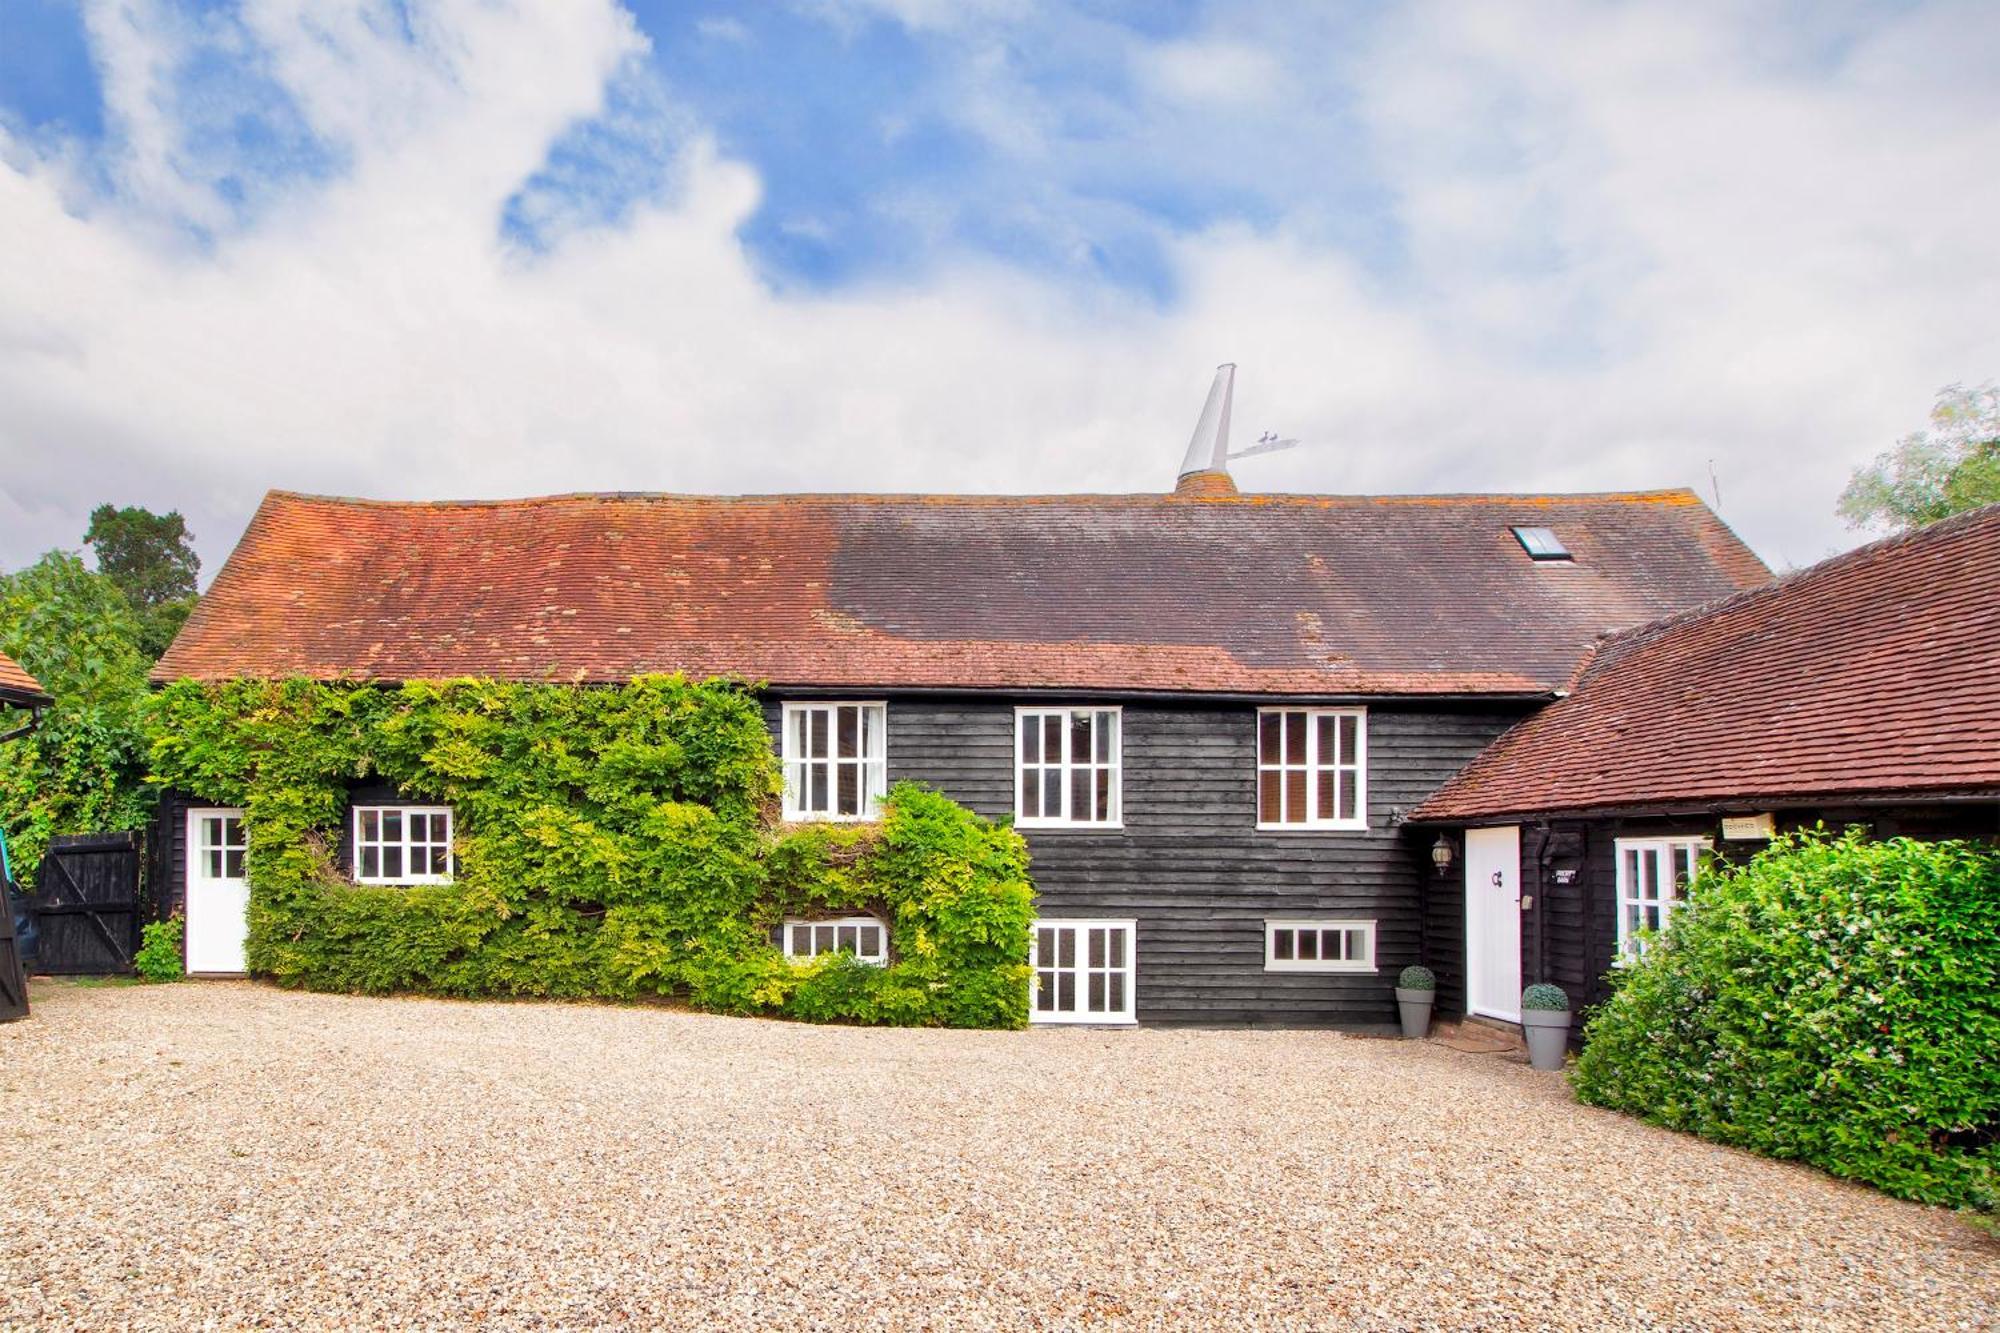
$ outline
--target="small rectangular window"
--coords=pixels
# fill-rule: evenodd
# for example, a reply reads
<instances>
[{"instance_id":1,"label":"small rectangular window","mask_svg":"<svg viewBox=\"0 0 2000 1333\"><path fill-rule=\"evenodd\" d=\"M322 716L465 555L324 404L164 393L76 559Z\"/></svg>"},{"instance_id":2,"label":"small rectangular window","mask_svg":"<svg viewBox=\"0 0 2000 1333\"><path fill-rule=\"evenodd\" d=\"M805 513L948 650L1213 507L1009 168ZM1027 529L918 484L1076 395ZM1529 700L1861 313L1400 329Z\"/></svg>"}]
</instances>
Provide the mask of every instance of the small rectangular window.
<instances>
[{"instance_id":1,"label":"small rectangular window","mask_svg":"<svg viewBox=\"0 0 2000 1333\"><path fill-rule=\"evenodd\" d=\"M1122 820L1120 709L1116 708L1034 708L1017 709L1016 769L1017 779L1016 825L1022 827L1119 827Z\"/></svg>"},{"instance_id":2,"label":"small rectangular window","mask_svg":"<svg viewBox=\"0 0 2000 1333\"><path fill-rule=\"evenodd\" d=\"M1530 527L1519 526L1512 528L1513 534L1530 557L1536 561L1568 561L1573 559L1572 555L1552 530L1546 527Z\"/></svg>"},{"instance_id":3,"label":"small rectangular window","mask_svg":"<svg viewBox=\"0 0 2000 1333\"><path fill-rule=\"evenodd\" d=\"M1709 847L1704 838L1615 839L1616 883L1618 902L1617 934L1619 958L1628 960L1641 955L1651 937L1665 928L1671 915L1686 899L1688 887L1699 873L1700 854Z\"/></svg>"},{"instance_id":4,"label":"small rectangular window","mask_svg":"<svg viewBox=\"0 0 2000 1333\"><path fill-rule=\"evenodd\" d=\"M353 812L355 878L358 882L401 885L449 882L452 876L452 812L448 807L356 806Z\"/></svg>"},{"instance_id":5,"label":"small rectangular window","mask_svg":"<svg viewBox=\"0 0 2000 1333\"><path fill-rule=\"evenodd\" d=\"M1298 828L1364 829L1366 825L1365 709L1264 709L1258 713L1257 758L1258 826L1271 829Z\"/></svg>"},{"instance_id":6,"label":"small rectangular window","mask_svg":"<svg viewBox=\"0 0 2000 1333\"><path fill-rule=\"evenodd\" d=\"M808 959L840 951L848 952L861 962L876 965L886 965L888 961L888 927L876 917L867 916L826 920L787 919L783 926L784 952L788 958Z\"/></svg>"},{"instance_id":7,"label":"small rectangular window","mask_svg":"<svg viewBox=\"0 0 2000 1333\"><path fill-rule=\"evenodd\" d=\"M886 790L886 704L882 703L784 703L781 721L781 743L784 780L783 817L788 820L858 821L876 818Z\"/></svg>"},{"instance_id":8,"label":"small rectangular window","mask_svg":"<svg viewBox=\"0 0 2000 1333\"><path fill-rule=\"evenodd\" d=\"M1375 969L1375 922L1371 920L1270 920L1266 922L1266 971L1337 972L1369 972Z\"/></svg>"}]
</instances>

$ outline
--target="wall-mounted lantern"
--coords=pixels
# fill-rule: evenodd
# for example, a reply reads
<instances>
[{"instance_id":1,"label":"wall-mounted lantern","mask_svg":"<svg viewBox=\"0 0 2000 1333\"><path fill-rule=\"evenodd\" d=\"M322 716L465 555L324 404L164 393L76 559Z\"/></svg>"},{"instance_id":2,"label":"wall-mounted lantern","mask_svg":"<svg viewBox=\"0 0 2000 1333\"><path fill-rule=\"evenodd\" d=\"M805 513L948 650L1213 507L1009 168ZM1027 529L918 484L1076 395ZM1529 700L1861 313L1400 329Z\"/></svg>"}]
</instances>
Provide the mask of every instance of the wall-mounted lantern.
<instances>
[{"instance_id":1,"label":"wall-mounted lantern","mask_svg":"<svg viewBox=\"0 0 2000 1333\"><path fill-rule=\"evenodd\" d=\"M1438 875L1442 877L1449 874L1455 858L1455 848L1448 834L1440 833L1431 850L1431 859Z\"/></svg>"}]
</instances>

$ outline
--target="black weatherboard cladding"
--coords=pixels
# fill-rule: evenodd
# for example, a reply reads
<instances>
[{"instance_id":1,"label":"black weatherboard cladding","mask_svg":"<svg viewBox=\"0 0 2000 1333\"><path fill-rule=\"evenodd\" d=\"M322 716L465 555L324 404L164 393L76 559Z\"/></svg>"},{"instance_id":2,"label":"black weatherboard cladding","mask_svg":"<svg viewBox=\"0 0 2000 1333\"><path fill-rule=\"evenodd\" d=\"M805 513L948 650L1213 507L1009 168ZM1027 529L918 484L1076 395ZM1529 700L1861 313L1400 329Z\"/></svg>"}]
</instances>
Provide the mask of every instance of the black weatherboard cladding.
<instances>
[{"instance_id":1,"label":"black weatherboard cladding","mask_svg":"<svg viewBox=\"0 0 2000 1333\"><path fill-rule=\"evenodd\" d=\"M1682 813L1531 823L1521 829L1521 885L1534 900L1522 917L1522 970L1524 982L1551 981L1565 988L1575 1009L1593 1008L1609 998L1617 950L1617 841L1622 838L1704 838L1717 855L1732 862L1746 860L1769 845L1762 840L1723 840L1719 815ZM1862 807L1832 804L1773 811L1780 832L1821 827L1834 832L1858 824L1874 837L1991 838L2000 835L2000 805L1975 801ZM1457 951L1442 955L1455 984L1463 968L1462 940ZM1581 1037L1581 1024L1572 1028L1572 1042ZM1445 989L1445 967L1440 967L1440 990Z\"/></svg>"},{"instance_id":2,"label":"black weatherboard cladding","mask_svg":"<svg viewBox=\"0 0 2000 1333\"><path fill-rule=\"evenodd\" d=\"M1123 828L1115 830L1026 830L1041 914L1051 918L1131 918L1137 923L1137 1015L1142 1022L1380 1027L1394 1022L1392 986L1401 967L1423 961L1439 972L1439 1016L1455 1015L1462 1008L1463 928L1461 875L1436 876L1429 852L1437 830L1398 827L1391 813L1410 810L1523 713L1523 707L1380 704L1368 708L1368 829L1355 832L1265 832L1255 828L1256 706L1250 702L1129 702L1122 707ZM840 698L888 701L888 778L925 782L989 818L1010 815L1014 805L1015 700L1001 695L909 696L857 689ZM1377 969L1357 974L1269 973L1264 970L1264 921L1272 916L1372 920L1377 924ZM157 911L169 913L184 904L185 810L203 802L175 791L161 800L162 881ZM382 783L355 783L350 802L412 803ZM342 818L335 851L342 870L350 864L350 820ZM769 696L764 703L775 742L781 703Z\"/></svg>"},{"instance_id":3,"label":"black weatherboard cladding","mask_svg":"<svg viewBox=\"0 0 2000 1333\"><path fill-rule=\"evenodd\" d=\"M1521 714L1492 708L1373 706L1368 713L1368 829L1364 832L1274 832L1255 829L1255 706L1247 703L1145 703L1125 704L1122 718L1123 828L1116 831L1026 830L1042 916L1128 918L1137 921L1137 1014L1141 1022L1377 1026L1394 1022L1393 982L1400 967L1440 955L1426 945L1426 899L1445 885L1431 870L1429 832L1391 826L1391 811L1411 809ZM989 818L1011 814L1014 803L1014 701L999 697L898 697L888 694L888 779L924 781ZM1376 921L1378 969L1364 974L1267 973L1264 969L1264 921L1289 916ZM1447 909L1430 911L1431 927L1448 926L1454 961L1462 928ZM776 737L780 702L765 705ZM842 698L880 699L883 693L859 691Z\"/></svg>"}]
</instances>

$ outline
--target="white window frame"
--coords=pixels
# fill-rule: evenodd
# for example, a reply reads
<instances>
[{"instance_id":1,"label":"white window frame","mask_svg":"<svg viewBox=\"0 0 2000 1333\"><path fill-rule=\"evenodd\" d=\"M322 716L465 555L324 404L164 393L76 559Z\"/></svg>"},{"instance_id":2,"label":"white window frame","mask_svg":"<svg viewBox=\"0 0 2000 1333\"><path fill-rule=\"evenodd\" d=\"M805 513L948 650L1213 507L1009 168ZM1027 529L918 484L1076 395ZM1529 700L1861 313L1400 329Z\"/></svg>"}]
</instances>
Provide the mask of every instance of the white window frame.
<instances>
[{"instance_id":1,"label":"white window frame","mask_svg":"<svg viewBox=\"0 0 2000 1333\"><path fill-rule=\"evenodd\" d=\"M397 803L355 804L350 815L352 872L355 882L361 884L402 886L452 883L455 868L455 816L452 807L441 805L414 805ZM409 874L410 854L413 847L431 848L437 845L431 838L413 842L410 836L410 816L443 816L445 824L446 871L442 873ZM363 874L363 852L366 845L382 848L401 846L405 873L393 876L382 874ZM363 817L368 814L380 816L393 813L401 817L402 837L393 844L379 838L371 844L365 844L362 835Z\"/></svg>"},{"instance_id":2,"label":"white window frame","mask_svg":"<svg viewBox=\"0 0 2000 1333\"><path fill-rule=\"evenodd\" d=\"M787 958L797 961L807 961L825 954L848 950L861 963L884 967L888 963L889 929L887 923L874 916L852 916L840 918L786 918L783 923L783 952ZM876 953L866 953L861 950L858 933L863 928L877 929L880 948ZM816 932L805 952L798 952L794 935L795 930ZM838 940L838 932L848 929L855 930L858 936L850 951ZM832 930L835 936L831 948L820 949L816 933L822 930Z\"/></svg>"},{"instance_id":3,"label":"white window frame","mask_svg":"<svg viewBox=\"0 0 2000 1333\"><path fill-rule=\"evenodd\" d=\"M1282 918L1265 920L1265 972L1335 973L1372 973L1376 971L1376 921L1369 919ZM1297 957L1296 937L1303 932L1317 936L1323 931L1358 932L1364 937L1361 957L1328 960L1322 957L1304 960ZM1282 931L1294 934L1293 958L1285 959L1278 958L1277 937ZM1319 954L1323 941L1314 939L1314 952Z\"/></svg>"},{"instance_id":4,"label":"white window frame","mask_svg":"<svg viewBox=\"0 0 2000 1333\"><path fill-rule=\"evenodd\" d=\"M1251 742L1257 769L1252 791L1257 830L1276 832L1341 831L1365 831L1368 827L1367 755L1368 747L1368 710L1364 707L1317 707L1273 706L1258 708ZM1303 821L1266 821L1261 792L1265 773L1278 772L1281 809L1285 798L1287 773L1303 770L1306 775L1306 808L1309 816ZM1303 764L1285 760L1282 738L1277 762L1265 761L1262 744L1264 720L1269 715L1304 714L1306 718L1306 746ZM1339 718L1355 719L1355 753L1351 758L1337 753L1331 765L1320 762L1318 719L1332 717L1338 751ZM1333 781L1337 803L1340 775L1348 770L1354 772L1354 814L1347 818L1322 818L1316 815L1322 782Z\"/></svg>"},{"instance_id":5,"label":"white window frame","mask_svg":"<svg viewBox=\"0 0 2000 1333\"><path fill-rule=\"evenodd\" d=\"M801 700L784 702L781 711L781 759L784 783L781 814L785 820L799 822L866 822L879 818L881 804L886 795L887 739L887 703L881 700ZM839 773L844 766L857 769L862 799L860 812L843 814L833 810L808 810L802 804L804 779L809 767L826 767L828 807L838 803ZM797 753L795 718L819 712L827 713L828 757L811 757ZM863 753L849 757L838 756L838 709L855 707L872 716L872 727L857 719ZM869 737L877 738L874 754L866 753Z\"/></svg>"},{"instance_id":6,"label":"white window frame","mask_svg":"<svg viewBox=\"0 0 2000 1333\"><path fill-rule=\"evenodd\" d=\"M1664 931L1672 914L1686 903L1686 891L1677 878L1676 853L1687 853L1689 887L1701 874L1701 856L1713 848L1709 838L1697 835L1670 835L1614 839L1617 961L1622 964L1636 960L1643 951L1643 943L1628 919L1631 908L1659 908L1659 931ZM1645 886L1632 883L1628 868L1628 854L1639 857L1658 856L1662 875L1656 896L1643 893Z\"/></svg>"},{"instance_id":7,"label":"white window frame","mask_svg":"<svg viewBox=\"0 0 2000 1333\"><path fill-rule=\"evenodd\" d=\"M1136 919L1045 918L1034 921L1030 936L1029 1015L1032 1025L1131 1025L1136 1023L1137 939ZM1078 998L1087 1002L1091 973L1105 975L1108 996L1109 975L1115 972L1123 975L1123 1005L1115 1011L1042 1011L1036 1005L1041 972L1041 933L1044 929L1073 930L1079 933L1072 965L1060 966L1060 959L1045 970L1070 974ZM1124 931L1125 941L1124 962L1119 966L1089 964L1089 931L1098 929Z\"/></svg>"},{"instance_id":8,"label":"white window frame","mask_svg":"<svg viewBox=\"0 0 2000 1333\"><path fill-rule=\"evenodd\" d=\"M1029 829L1122 830L1122 707L1115 705L1074 705L1048 704L1017 706L1014 743L1015 827ZM1074 773L1109 770L1108 811L1104 819L1078 819L1068 814L1058 817L1028 814L1024 807L1027 770L1036 769L1044 783L1051 773L1060 775L1066 800L1071 791ZM1065 719L1060 731L1063 754L1052 764L1044 754L1031 764L1023 754L1031 719L1039 719L1058 715ZM1092 754L1080 760L1073 753L1073 716L1078 713L1092 714ZM1108 760L1100 762L1095 757L1097 729L1102 723L1100 715L1109 715L1112 733ZM1046 738L1038 731L1038 745Z\"/></svg>"},{"instance_id":9,"label":"white window frame","mask_svg":"<svg viewBox=\"0 0 2000 1333\"><path fill-rule=\"evenodd\" d=\"M199 859L200 877L204 882L239 883L247 881L247 826L244 809L238 807L197 807L188 809L188 844ZM239 853L239 874L231 875L227 873L229 853ZM208 838L211 822L216 826L222 841L212 844ZM228 824L235 822L240 841L228 841ZM211 856L217 859L218 873L207 873Z\"/></svg>"}]
</instances>

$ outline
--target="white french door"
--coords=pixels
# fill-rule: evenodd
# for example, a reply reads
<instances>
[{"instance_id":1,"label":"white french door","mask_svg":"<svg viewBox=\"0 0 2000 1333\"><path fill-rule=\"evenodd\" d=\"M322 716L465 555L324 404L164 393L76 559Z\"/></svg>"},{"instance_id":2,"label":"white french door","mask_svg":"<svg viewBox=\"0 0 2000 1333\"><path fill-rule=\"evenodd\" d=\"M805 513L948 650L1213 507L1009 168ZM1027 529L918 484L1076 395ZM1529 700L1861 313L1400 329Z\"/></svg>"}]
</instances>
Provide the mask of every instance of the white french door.
<instances>
[{"instance_id":1,"label":"white french door","mask_svg":"<svg viewBox=\"0 0 2000 1333\"><path fill-rule=\"evenodd\" d=\"M1467 997L1468 1012L1513 1022L1520 1021L1521 965L1520 855L1518 826L1466 829L1464 863L1465 882Z\"/></svg>"},{"instance_id":2,"label":"white french door","mask_svg":"<svg viewBox=\"0 0 2000 1333\"><path fill-rule=\"evenodd\" d=\"M1128 920L1043 920L1035 923L1031 948L1031 1023L1135 1023L1135 922Z\"/></svg>"},{"instance_id":3,"label":"white french door","mask_svg":"<svg viewBox=\"0 0 2000 1333\"><path fill-rule=\"evenodd\" d=\"M247 841L241 809L189 809L186 845L185 951L187 972L237 974L246 972L244 948L247 932L248 885L245 870Z\"/></svg>"}]
</instances>

